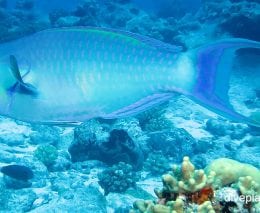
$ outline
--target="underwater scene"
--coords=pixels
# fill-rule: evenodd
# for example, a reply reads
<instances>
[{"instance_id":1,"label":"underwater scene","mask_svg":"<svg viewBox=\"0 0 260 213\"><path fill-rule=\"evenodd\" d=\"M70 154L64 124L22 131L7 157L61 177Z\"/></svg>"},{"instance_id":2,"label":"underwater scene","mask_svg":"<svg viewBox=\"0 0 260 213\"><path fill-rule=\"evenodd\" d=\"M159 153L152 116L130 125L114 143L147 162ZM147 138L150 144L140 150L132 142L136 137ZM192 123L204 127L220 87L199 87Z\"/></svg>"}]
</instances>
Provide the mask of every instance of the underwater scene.
<instances>
[{"instance_id":1,"label":"underwater scene","mask_svg":"<svg viewBox=\"0 0 260 213\"><path fill-rule=\"evenodd\" d=\"M50 0L0 0L0 213L21 213L25 212L40 213L260 213L260 0Z\"/></svg>"}]
</instances>

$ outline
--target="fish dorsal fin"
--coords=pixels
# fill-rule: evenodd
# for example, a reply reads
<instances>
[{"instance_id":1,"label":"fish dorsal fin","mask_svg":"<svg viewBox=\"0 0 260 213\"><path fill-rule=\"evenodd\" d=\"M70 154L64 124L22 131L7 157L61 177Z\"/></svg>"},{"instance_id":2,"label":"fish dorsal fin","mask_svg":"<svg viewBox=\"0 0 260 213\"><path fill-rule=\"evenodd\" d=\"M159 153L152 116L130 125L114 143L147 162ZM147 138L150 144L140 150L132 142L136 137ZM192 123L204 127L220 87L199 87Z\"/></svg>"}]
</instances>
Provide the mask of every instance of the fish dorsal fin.
<instances>
[{"instance_id":1,"label":"fish dorsal fin","mask_svg":"<svg viewBox=\"0 0 260 213\"><path fill-rule=\"evenodd\" d=\"M112 33L123 36L129 37L143 43L148 45L159 50L168 52L173 53L178 53L182 51L183 49L183 47L181 46L169 44L147 36L142 35L127 31L122 30L118 30L109 28L101 27L66 27L62 28L59 28L42 31L45 32L54 32L65 31L74 32L72 31L78 32L76 31L87 32L94 31L102 33Z\"/></svg>"},{"instance_id":2,"label":"fish dorsal fin","mask_svg":"<svg viewBox=\"0 0 260 213\"><path fill-rule=\"evenodd\" d=\"M17 81L17 83L9 89L12 92L16 92L25 94L34 95L34 96L38 94L38 92L36 88L32 85L24 82L21 75L18 64L16 57L14 55L10 55L9 60L10 58L10 68L12 72L13 75Z\"/></svg>"},{"instance_id":3,"label":"fish dorsal fin","mask_svg":"<svg viewBox=\"0 0 260 213\"><path fill-rule=\"evenodd\" d=\"M159 50L160 50L173 53L178 53L182 51L184 49L180 46L174 45L163 42L159 40L142 35L126 31L120 30L101 28L101 30L104 30L112 32L121 34L127 36L129 36L136 39L153 47Z\"/></svg>"}]
</instances>

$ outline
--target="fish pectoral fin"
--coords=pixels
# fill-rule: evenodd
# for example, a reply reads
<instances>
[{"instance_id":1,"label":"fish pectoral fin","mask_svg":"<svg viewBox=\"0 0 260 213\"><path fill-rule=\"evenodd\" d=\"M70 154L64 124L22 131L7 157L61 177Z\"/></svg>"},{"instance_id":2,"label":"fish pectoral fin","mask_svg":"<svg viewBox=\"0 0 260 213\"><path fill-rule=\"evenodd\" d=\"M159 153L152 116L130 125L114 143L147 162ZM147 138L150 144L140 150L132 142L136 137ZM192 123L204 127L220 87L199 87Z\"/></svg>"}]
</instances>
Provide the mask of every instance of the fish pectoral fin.
<instances>
[{"instance_id":1,"label":"fish pectoral fin","mask_svg":"<svg viewBox=\"0 0 260 213\"><path fill-rule=\"evenodd\" d=\"M38 95L38 91L37 88L30 84L26 83L23 83L19 85L19 90L17 90L21 93L31 95L36 96Z\"/></svg>"},{"instance_id":2,"label":"fish pectoral fin","mask_svg":"<svg viewBox=\"0 0 260 213\"><path fill-rule=\"evenodd\" d=\"M38 95L38 91L37 91L36 87L28 83L25 83L22 78L19 68L17 60L15 56L14 55L10 55L10 68L11 70L13 75L17 81L17 83L9 89L9 91L14 92L16 92L30 95L34 95L34 96Z\"/></svg>"},{"instance_id":3,"label":"fish pectoral fin","mask_svg":"<svg viewBox=\"0 0 260 213\"><path fill-rule=\"evenodd\" d=\"M16 57L14 55L10 55L10 68L12 72L13 75L19 83L23 83L22 76L21 76L19 68Z\"/></svg>"}]
</instances>

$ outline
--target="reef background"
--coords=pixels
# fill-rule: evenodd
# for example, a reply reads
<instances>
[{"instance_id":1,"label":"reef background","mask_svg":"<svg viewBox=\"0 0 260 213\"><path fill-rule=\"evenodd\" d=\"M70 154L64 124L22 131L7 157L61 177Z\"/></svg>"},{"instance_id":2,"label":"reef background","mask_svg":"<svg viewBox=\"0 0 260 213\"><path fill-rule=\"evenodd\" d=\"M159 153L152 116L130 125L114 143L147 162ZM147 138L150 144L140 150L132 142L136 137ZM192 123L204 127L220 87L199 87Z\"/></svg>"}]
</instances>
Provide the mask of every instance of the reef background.
<instances>
[{"instance_id":1,"label":"reef background","mask_svg":"<svg viewBox=\"0 0 260 213\"><path fill-rule=\"evenodd\" d=\"M171 164L181 164L184 156L188 156L196 168L203 169L219 158L228 158L254 166L258 176L260 165L260 129L243 124L233 123L205 109L183 96L179 96L164 104L137 116L110 122L91 120L75 128L56 127L33 125L0 117L0 166L15 164L27 166L34 172L34 178L28 182L18 181L0 173L0 212L80 212L129 212L136 200L158 200L153 188L164 188L161 176L171 170ZM54 0L50 2L27 0L0 0L0 42L4 43L46 29L56 27L89 26L106 27L130 31L151 37L168 43L180 45L186 50L220 39L230 37L240 37L260 41L260 5L258 0L203 0L199 1L163 0L159 6L157 1L121 0L78 0L68 1ZM259 117L260 109L260 68L259 51L246 50L239 51L234 65L229 94L232 103L237 110L249 116ZM240 202L234 208L240 212L249 212ZM230 187L234 182L219 187ZM253 211L259 213L260 209L256 207ZM224 193L236 193L233 191L224 191Z\"/></svg>"}]
</instances>

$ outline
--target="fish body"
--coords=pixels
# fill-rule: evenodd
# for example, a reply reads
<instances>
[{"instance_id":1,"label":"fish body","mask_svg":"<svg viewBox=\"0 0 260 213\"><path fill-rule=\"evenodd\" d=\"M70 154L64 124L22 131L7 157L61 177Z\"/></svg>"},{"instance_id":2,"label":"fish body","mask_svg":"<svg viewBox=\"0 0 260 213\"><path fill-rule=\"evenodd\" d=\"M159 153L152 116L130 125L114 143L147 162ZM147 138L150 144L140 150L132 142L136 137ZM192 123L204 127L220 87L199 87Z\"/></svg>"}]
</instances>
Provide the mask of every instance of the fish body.
<instances>
[{"instance_id":1,"label":"fish body","mask_svg":"<svg viewBox=\"0 0 260 213\"><path fill-rule=\"evenodd\" d=\"M63 28L44 31L35 34L0 46L0 95L1 99L0 106L0 114L12 117L16 119L30 122L43 123L81 122L94 117L111 118L117 118L131 116L170 99L176 93L181 93L220 114L227 115L238 120L243 118L231 109L226 101L219 96L223 92L227 93L227 82L216 82L221 86L215 87L216 80L224 74L217 69L223 63L221 59L224 52L245 47L260 47L259 43L243 39L224 41L188 52L181 52L180 48L135 34L126 32L99 28ZM31 91L32 85L35 90Z\"/></svg>"}]
</instances>

